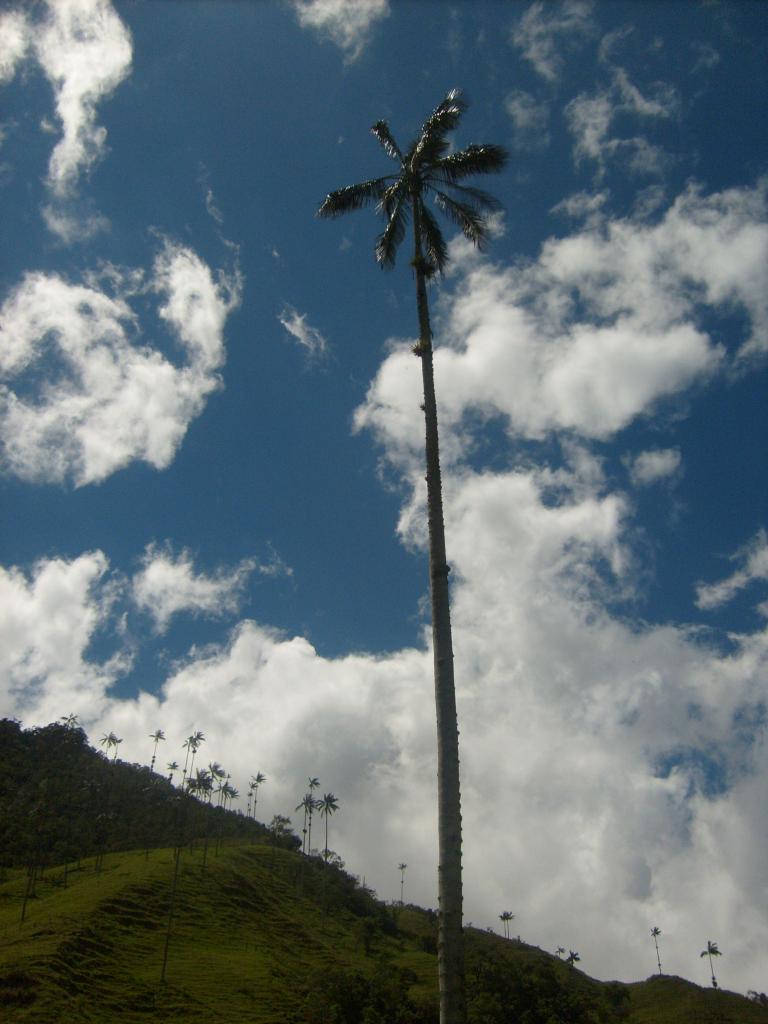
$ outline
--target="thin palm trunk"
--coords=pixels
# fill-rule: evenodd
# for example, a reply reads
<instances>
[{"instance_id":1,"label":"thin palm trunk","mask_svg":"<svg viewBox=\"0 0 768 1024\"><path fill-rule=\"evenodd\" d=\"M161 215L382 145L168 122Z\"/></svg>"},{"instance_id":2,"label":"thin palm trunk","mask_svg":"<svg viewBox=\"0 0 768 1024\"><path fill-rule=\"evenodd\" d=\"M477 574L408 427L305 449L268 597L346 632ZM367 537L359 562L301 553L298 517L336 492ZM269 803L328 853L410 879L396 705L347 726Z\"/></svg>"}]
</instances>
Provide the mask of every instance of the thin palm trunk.
<instances>
[{"instance_id":1,"label":"thin palm trunk","mask_svg":"<svg viewBox=\"0 0 768 1024\"><path fill-rule=\"evenodd\" d=\"M417 353L421 357L424 396L426 471L429 537L429 565L437 730L438 811L439 849L438 882L439 889L438 954L441 1024L463 1024L466 1018L462 921L461 817L458 738L448 580L440 466L437 410L434 380L432 339L422 250L419 203L415 198L412 203L414 232L414 262L419 329Z\"/></svg>"}]
</instances>

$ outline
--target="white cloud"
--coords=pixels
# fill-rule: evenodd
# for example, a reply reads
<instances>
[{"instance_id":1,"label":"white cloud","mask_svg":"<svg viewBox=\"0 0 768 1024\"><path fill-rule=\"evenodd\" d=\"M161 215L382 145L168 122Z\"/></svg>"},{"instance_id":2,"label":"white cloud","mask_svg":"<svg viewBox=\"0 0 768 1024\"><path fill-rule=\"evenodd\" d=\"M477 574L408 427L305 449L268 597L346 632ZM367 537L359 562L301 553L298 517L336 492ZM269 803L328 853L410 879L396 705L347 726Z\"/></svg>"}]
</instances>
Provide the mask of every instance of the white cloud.
<instances>
[{"instance_id":1,"label":"white cloud","mask_svg":"<svg viewBox=\"0 0 768 1024\"><path fill-rule=\"evenodd\" d=\"M96 106L113 92L130 70L132 55L130 34L108 0L56 0L48 3L48 18L36 29L34 41L37 58L54 89L56 111L62 130L62 137L52 153L49 168L49 183L55 196L66 197L72 193L81 174L86 171L103 155L107 131L96 123Z\"/></svg>"},{"instance_id":2,"label":"white cloud","mask_svg":"<svg viewBox=\"0 0 768 1024\"><path fill-rule=\"evenodd\" d=\"M637 417L651 412L660 400L680 394L728 365L724 348L701 328L701 312L707 308L746 311L747 334L740 355L768 346L766 306L768 253L765 184L706 196L692 186L673 202L663 217L650 225L634 220L596 220L572 236L547 240L537 260L527 267L497 268L461 240L453 242L455 286L443 295L438 311L440 344L434 356L443 423L452 428L444 450L446 459L458 458L474 442L465 415L504 416L511 434L539 439L554 431L575 431L584 437L608 439ZM404 465L420 458L420 381L407 341L397 345L382 366L355 421L374 429L390 455Z\"/></svg>"},{"instance_id":3,"label":"white cloud","mask_svg":"<svg viewBox=\"0 0 768 1024\"><path fill-rule=\"evenodd\" d=\"M293 307L286 305L277 318L285 329L311 357L320 357L325 355L328 350L327 341L320 331L308 323L306 315L298 313Z\"/></svg>"},{"instance_id":4,"label":"white cloud","mask_svg":"<svg viewBox=\"0 0 768 1024\"><path fill-rule=\"evenodd\" d=\"M564 61L560 51L564 48L573 49L593 32L591 13L593 5L589 0L565 0L561 5L546 4L539 0L529 7L519 20L512 33L512 42L540 75L552 83L561 73Z\"/></svg>"},{"instance_id":5,"label":"white cloud","mask_svg":"<svg viewBox=\"0 0 768 1024\"><path fill-rule=\"evenodd\" d=\"M354 61L359 57L369 40L372 27L375 23L389 15L389 0L290 0L302 28L309 28L330 39L343 51L347 60Z\"/></svg>"},{"instance_id":6,"label":"white cloud","mask_svg":"<svg viewBox=\"0 0 768 1024\"><path fill-rule=\"evenodd\" d=\"M580 94L565 107L565 114L570 130L575 139L574 153L577 163L587 159L595 161L598 166L598 176L603 174L609 161L618 158L622 159L629 170L639 174L659 174L665 169L669 159L665 153L642 136L617 137L610 134L614 121L621 115L632 115L643 118L669 119L677 113L678 103L674 90L666 83L654 83L652 95L646 96L632 83L625 69L615 67L611 85L590 95Z\"/></svg>"},{"instance_id":7,"label":"white cloud","mask_svg":"<svg viewBox=\"0 0 768 1024\"><path fill-rule=\"evenodd\" d=\"M223 330L226 317L239 301L240 281L238 272L215 281L209 268L190 249L166 243L145 286L163 296L159 314L187 358L177 367L157 349L140 342L138 320L125 295L119 295L120 272L112 268L112 285L119 286L116 296L99 289L91 275L87 284L71 284L56 274L28 273L0 309L0 426L6 469L31 482L73 482L77 486L99 482L137 458L161 469L170 464L191 420L201 413L209 393L220 386L218 371L225 358ZM137 272L125 273L127 291L137 291Z\"/></svg>"},{"instance_id":8,"label":"white cloud","mask_svg":"<svg viewBox=\"0 0 768 1024\"><path fill-rule=\"evenodd\" d=\"M740 565L729 577L716 583L709 584L700 583L697 587L696 603L699 608L706 609L716 608L730 601L738 593L755 581L768 580L768 534L762 528L750 542L734 554L731 559Z\"/></svg>"},{"instance_id":9,"label":"white cloud","mask_svg":"<svg viewBox=\"0 0 768 1024\"><path fill-rule=\"evenodd\" d=\"M0 568L0 714L53 722L65 713L86 714L94 718L104 711L108 686L130 666L125 657L119 655L104 664L94 663L86 653L93 638L109 616L115 594L104 578L108 567L105 556L97 550L69 561L56 558L41 561L35 565L29 579L21 570Z\"/></svg>"},{"instance_id":10,"label":"white cloud","mask_svg":"<svg viewBox=\"0 0 768 1024\"><path fill-rule=\"evenodd\" d=\"M636 486L646 486L667 478L677 473L681 465L681 455L679 449L656 449L643 452L631 457L627 457L626 461L632 482Z\"/></svg>"},{"instance_id":11,"label":"white cloud","mask_svg":"<svg viewBox=\"0 0 768 1024\"><path fill-rule=\"evenodd\" d=\"M17 67L24 58L28 50L30 41L30 32L28 23L24 14L21 10L11 10L0 13L0 83L7 82L14 77Z\"/></svg>"},{"instance_id":12,"label":"white cloud","mask_svg":"<svg viewBox=\"0 0 768 1024\"><path fill-rule=\"evenodd\" d=\"M132 596L136 605L151 615L159 632L165 631L173 615L183 612L217 617L237 613L243 590L250 575L259 567L255 559L244 559L233 569L220 568L211 575L196 572L190 551L184 550L175 556L170 546L159 548L155 545L149 545L145 552L141 571L132 579Z\"/></svg>"},{"instance_id":13,"label":"white cloud","mask_svg":"<svg viewBox=\"0 0 768 1024\"><path fill-rule=\"evenodd\" d=\"M764 795L768 753L759 739L765 727L763 671L768 635L744 636L730 655L718 654L678 627L637 627L606 612L602 599L614 578L633 575L627 551L628 499L609 491L595 458L574 448L565 469L445 474L446 520L452 566L454 641L462 747L466 917L477 925L496 924L499 906L511 906L522 938L552 950L559 944L579 948L586 969L604 977L646 977L655 967L647 933L655 923L662 927L665 971L699 979L698 947L690 951L691 934L715 935L728 954L720 973L725 988L755 987L764 959L768 918L760 837L768 824ZM205 731L207 756L223 762L240 789L257 768L268 776L259 796L260 818L293 811L310 773L340 797L341 809L332 822L331 845L386 898L397 897L399 860L408 862L408 897L430 906L436 902L434 707L429 644L380 657L361 654L323 659L303 637L286 637L256 622L242 621L226 641L175 665L157 696L103 700L103 673L82 671L98 608L103 559L86 556L56 570L81 575L68 600L36 604L36 630L42 630L52 606L70 609L61 627L70 665L42 688L4 693L4 709L33 725L75 710L93 737L111 729L124 738L121 757L149 761L147 735L159 726L165 730L171 759L192 727ZM37 641L34 637L10 650L17 665ZM13 614L24 588L17 586L6 604ZM57 658L61 642L53 637L46 648Z\"/></svg>"},{"instance_id":14,"label":"white cloud","mask_svg":"<svg viewBox=\"0 0 768 1024\"><path fill-rule=\"evenodd\" d=\"M19 9L0 14L0 82L12 79L18 65L28 54L36 60L48 79L53 90L57 120L62 134L50 157L47 180L52 200L43 207L43 216L50 231L66 244L87 239L108 226L108 220L77 200L78 181L103 157L106 147L107 130L97 123L97 106L108 97L131 71L132 47L130 33L108 0L48 0L41 20L35 20ZM44 131L57 130L46 118L41 126Z\"/></svg>"},{"instance_id":15,"label":"white cloud","mask_svg":"<svg viewBox=\"0 0 768 1024\"><path fill-rule=\"evenodd\" d=\"M549 111L546 103L538 100L531 94L521 90L516 90L508 95L504 104L513 122L513 144L515 148L523 150L534 150L544 148L549 144L550 138L548 128Z\"/></svg>"}]
</instances>

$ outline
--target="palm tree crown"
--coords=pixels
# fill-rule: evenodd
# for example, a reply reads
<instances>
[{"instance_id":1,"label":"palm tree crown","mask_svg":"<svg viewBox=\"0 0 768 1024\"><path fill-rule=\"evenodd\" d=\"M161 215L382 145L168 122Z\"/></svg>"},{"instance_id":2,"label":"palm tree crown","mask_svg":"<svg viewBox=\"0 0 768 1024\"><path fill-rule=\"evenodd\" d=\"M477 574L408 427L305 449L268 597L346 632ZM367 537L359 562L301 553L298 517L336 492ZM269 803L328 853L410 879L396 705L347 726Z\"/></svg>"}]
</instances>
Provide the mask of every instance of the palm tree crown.
<instances>
[{"instance_id":1,"label":"palm tree crown","mask_svg":"<svg viewBox=\"0 0 768 1024\"><path fill-rule=\"evenodd\" d=\"M386 222L384 229L377 241L375 256L382 267L394 266L397 249L405 236L406 226L411 215L420 245L423 270L428 277L437 270L442 272L448 260L447 247L435 217L424 201L430 195L440 210L476 245L483 246L487 236L487 213L499 207L498 200L481 190L460 183L469 176L500 171L507 159L507 152L498 145L470 145L451 154L447 135L457 127L467 104L458 89L449 92L424 123L417 138L404 153L394 139L386 121L379 121L370 128L388 156L399 165L398 172L345 187L328 194L318 210L319 217L336 217L374 203Z\"/></svg>"}]
</instances>

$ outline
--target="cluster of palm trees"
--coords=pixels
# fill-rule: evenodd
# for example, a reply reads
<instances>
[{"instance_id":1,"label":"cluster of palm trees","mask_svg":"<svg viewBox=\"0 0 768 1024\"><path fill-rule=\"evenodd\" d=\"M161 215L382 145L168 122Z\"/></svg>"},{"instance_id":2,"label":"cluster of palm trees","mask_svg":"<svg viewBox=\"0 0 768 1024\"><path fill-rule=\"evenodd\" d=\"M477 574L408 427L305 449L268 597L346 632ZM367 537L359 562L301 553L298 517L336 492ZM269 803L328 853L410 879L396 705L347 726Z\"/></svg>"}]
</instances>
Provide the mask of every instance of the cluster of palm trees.
<instances>
[{"instance_id":1,"label":"cluster of palm trees","mask_svg":"<svg viewBox=\"0 0 768 1024\"><path fill-rule=\"evenodd\" d=\"M308 777L308 789L300 802L296 807L295 811L303 811L304 819L302 833L303 837L302 850L303 854L312 853L311 836L313 815L316 810L325 818L325 832L324 861L328 861L329 854L328 839L328 818L339 809L338 798L331 792L326 793L321 797L315 798L314 791L320 787L319 779L315 777Z\"/></svg>"},{"instance_id":2,"label":"cluster of palm trees","mask_svg":"<svg viewBox=\"0 0 768 1024\"><path fill-rule=\"evenodd\" d=\"M215 760L206 767L195 770L195 760L200 747L205 741L204 733L198 730L189 735L182 744L185 754L183 769L176 760L167 763L168 781L173 782L174 773L182 771L181 789L210 805L216 793L216 806L228 810L241 794L230 782L231 775ZM247 818L254 818L259 787L267 780L265 775L259 771L250 780L248 790ZM112 752L112 760L116 762L119 745L124 741L111 731L100 738L100 744L108 755ZM148 736L153 742L150 771L154 775L159 743L166 740L165 731L158 729ZM322 801L317 802L317 809L325 808L321 813L333 813L337 806L326 805L329 796L335 801L333 794L326 794ZM77 715L67 715L60 720L68 727L73 729L77 724Z\"/></svg>"}]
</instances>

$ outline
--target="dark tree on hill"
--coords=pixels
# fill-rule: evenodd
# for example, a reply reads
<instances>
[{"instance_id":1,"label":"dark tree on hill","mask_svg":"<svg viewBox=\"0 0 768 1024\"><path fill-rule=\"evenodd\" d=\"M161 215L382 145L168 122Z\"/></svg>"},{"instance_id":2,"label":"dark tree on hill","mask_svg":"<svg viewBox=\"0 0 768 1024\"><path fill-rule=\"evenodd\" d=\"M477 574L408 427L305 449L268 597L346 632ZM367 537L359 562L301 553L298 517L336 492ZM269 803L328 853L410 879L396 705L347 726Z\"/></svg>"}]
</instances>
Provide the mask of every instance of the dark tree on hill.
<instances>
[{"instance_id":1,"label":"dark tree on hill","mask_svg":"<svg viewBox=\"0 0 768 1024\"><path fill-rule=\"evenodd\" d=\"M712 982L712 987L717 988L718 986L713 967L712 957L718 957L722 955L717 943L710 940L707 940L707 949L706 949L700 953L700 957L708 956Z\"/></svg>"},{"instance_id":2,"label":"dark tree on hill","mask_svg":"<svg viewBox=\"0 0 768 1024\"><path fill-rule=\"evenodd\" d=\"M339 809L338 799L333 793L329 792L324 795L317 803L321 816L325 816L325 837L324 860L328 861L328 818Z\"/></svg>"},{"instance_id":3,"label":"dark tree on hill","mask_svg":"<svg viewBox=\"0 0 768 1024\"><path fill-rule=\"evenodd\" d=\"M656 951L659 974L662 975L662 967L660 957L658 942L658 937L662 934L658 927L654 926L651 930L651 934L653 938Z\"/></svg>"},{"instance_id":4,"label":"dark tree on hill","mask_svg":"<svg viewBox=\"0 0 768 1024\"><path fill-rule=\"evenodd\" d=\"M508 154L497 145L471 145L451 153L448 136L458 125L466 105L458 90L451 90L424 123L417 139L403 152L383 120L370 129L397 167L396 173L342 188L328 194L317 212L320 217L335 217L373 204L386 221L374 253L381 267L392 267L410 218L413 234L413 261L420 338L413 351L421 360L424 397L426 469L429 534L429 566L438 746L439 858L439 959L440 1015L442 1024L462 1024L466 1017L463 975L461 832L458 733L455 696L448 576L444 528L432 338L427 293L427 280L445 267L449 254L439 226L426 201L429 196L470 241L481 247L487 236L486 214L499 205L490 195L461 183L470 176L500 171Z\"/></svg>"},{"instance_id":5,"label":"dark tree on hill","mask_svg":"<svg viewBox=\"0 0 768 1024\"><path fill-rule=\"evenodd\" d=\"M405 871L407 868L407 864L403 862L398 865L398 869L401 873L400 892L400 905L402 906L404 902L404 881Z\"/></svg>"},{"instance_id":6,"label":"dark tree on hill","mask_svg":"<svg viewBox=\"0 0 768 1024\"><path fill-rule=\"evenodd\" d=\"M156 760L157 749L158 743L166 738L163 730L159 729L148 737L154 741L152 757L150 767L150 773L154 773L154 767Z\"/></svg>"}]
</instances>

